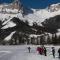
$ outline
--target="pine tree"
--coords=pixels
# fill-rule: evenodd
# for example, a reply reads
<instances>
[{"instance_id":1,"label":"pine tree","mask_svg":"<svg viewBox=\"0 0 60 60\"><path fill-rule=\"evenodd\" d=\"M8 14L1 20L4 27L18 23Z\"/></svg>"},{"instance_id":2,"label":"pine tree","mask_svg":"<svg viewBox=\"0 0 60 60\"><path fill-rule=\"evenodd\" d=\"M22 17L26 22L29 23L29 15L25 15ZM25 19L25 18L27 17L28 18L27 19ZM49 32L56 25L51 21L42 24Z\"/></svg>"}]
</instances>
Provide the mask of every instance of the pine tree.
<instances>
[{"instance_id":1,"label":"pine tree","mask_svg":"<svg viewBox=\"0 0 60 60\"><path fill-rule=\"evenodd\" d=\"M57 40L57 43L60 44L60 35Z\"/></svg>"},{"instance_id":2,"label":"pine tree","mask_svg":"<svg viewBox=\"0 0 60 60\"><path fill-rule=\"evenodd\" d=\"M45 40L44 36L41 36L40 39L40 44L43 45L45 44Z\"/></svg>"},{"instance_id":3,"label":"pine tree","mask_svg":"<svg viewBox=\"0 0 60 60\"><path fill-rule=\"evenodd\" d=\"M28 26L29 24L28 20L27 19L25 22Z\"/></svg>"},{"instance_id":4,"label":"pine tree","mask_svg":"<svg viewBox=\"0 0 60 60\"><path fill-rule=\"evenodd\" d=\"M52 35L52 42L53 44L57 44L57 35L55 33L53 37Z\"/></svg>"},{"instance_id":5,"label":"pine tree","mask_svg":"<svg viewBox=\"0 0 60 60\"><path fill-rule=\"evenodd\" d=\"M51 44L51 39L49 35L48 34L47 43L47 44Z\"/></svg>"}]
</instances>

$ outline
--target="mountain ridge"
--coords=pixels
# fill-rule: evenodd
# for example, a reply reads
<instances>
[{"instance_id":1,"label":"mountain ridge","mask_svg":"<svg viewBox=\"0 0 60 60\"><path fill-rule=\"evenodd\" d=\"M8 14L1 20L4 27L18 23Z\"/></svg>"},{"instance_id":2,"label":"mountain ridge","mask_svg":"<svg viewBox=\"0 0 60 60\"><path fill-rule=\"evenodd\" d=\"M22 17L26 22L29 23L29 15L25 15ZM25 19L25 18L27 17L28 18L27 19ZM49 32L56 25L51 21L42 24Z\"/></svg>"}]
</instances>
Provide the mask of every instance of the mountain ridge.
<instances>
[{"instance_id":1,"label":"mountain ridge","mask_svg":"<svg viewBox=\"0 0 60 60\"><path fill-rule=\"evenodd\" d=\"M7 10L5 10L9 12L10 11L10 13L9 14L5 12L2 13L2 12L0 12L0 21L2 21L4 23L2 24L3 26L1 27L1 36L3 40L3 38L6 38L8 35L10 35L11 33L14 33L12 34L12 37L13 35L15 36L14 34L17 33L19 34L18 32L19 32L23 34L25 33L26 34L27 33L27 34L41 34L42 32L43 31L44 34L44 30L45 28L42 26L42 24L41 24L44 20L49 19L50 17L53 17L57 15L60 15L60 9L56 11L56 10L54 10L55 8L57 8L58 6L60 6L59 4L53 4L47 7L45 9L39 9L37 10L37 9L27 9L22 5L22 7L21 9L20 12L16 13L15 15L14 13L11 13L11 9L9 11ZM53 6L53 8L54 8L53 11L50 10L51 8L50 7ZM33 26L33 23L37 23L36 26L32 27ZM26 25L25 22L27 21L29 23L29 25ZM14 12L16 12L16 10L14 11L14 9L13 9ZM55 6L57 5L57 7L54 7ZM31 11L33 11L31 12ZM4 16L2 17L2 16ZM20 21L20 20L22 20ZM11 30L9 31L9 30ZM41 30L43 30L41 31ZM17 32L16 32L17 31ZM6 33L7 32L7 33ZM5 35L6 34L6 35ZM3 36L3 37L2 36Z\"/></svg>"}]
</instances>

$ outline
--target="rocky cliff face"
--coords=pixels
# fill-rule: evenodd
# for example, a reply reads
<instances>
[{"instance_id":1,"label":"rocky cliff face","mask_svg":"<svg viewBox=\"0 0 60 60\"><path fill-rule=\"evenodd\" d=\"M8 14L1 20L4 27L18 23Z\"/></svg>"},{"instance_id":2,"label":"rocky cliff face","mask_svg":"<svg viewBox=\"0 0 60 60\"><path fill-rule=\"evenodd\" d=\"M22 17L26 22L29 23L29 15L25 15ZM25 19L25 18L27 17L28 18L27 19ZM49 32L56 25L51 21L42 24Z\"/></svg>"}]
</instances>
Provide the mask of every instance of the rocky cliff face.
<instances>
[{"instance_id":1,"label":"rocky cliff face","mask_svg":"<svg viewBox=\"0 0 60 60\"><path fill-rule=\"evenodd\" d=\"M4 12L11 11L9 12L10 14L12 9L12 11L16 10L18 14L18 12L22 9L22 6L19 0L15 0L15 1L9 4L1 4L0 7L0 12Z\"/></svg>"},{"instance_id":2,"label":"rocky cliff face","mask_svg":"<svg viewBox=\"0 0 60 60\"><path fill-rule=\"evenodd\" d=\"M60 10L60 3L56 4L54 4L49 6L48 8L50 12L54 12Z\"/></svg>"}]
</instances>

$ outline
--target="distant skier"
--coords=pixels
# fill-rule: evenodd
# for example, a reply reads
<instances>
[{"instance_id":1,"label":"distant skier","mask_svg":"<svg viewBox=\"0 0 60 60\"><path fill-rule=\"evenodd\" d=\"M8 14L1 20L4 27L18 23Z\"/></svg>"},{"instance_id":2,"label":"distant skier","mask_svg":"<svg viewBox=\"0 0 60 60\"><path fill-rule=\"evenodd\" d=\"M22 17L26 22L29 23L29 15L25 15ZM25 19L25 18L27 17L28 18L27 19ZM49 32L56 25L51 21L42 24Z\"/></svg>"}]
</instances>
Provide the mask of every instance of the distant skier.
<instances>
[{"instance_id":1,"label":"distant skier","mask_svg":"<svg viewBox=\"0 0 60 60\"><path fill-rule=\"evenodd\" d=\"M55 49L56 48L52 47L52 52L54 59L55 57Z\"/></svg>"},{"instance_id":2,"label":"distant skier","mask_svg":"<svg viewBox=\"0 0 60 60\"><path fill-rule=\"evenodd\" d=\"M59 56L59 60L60 58L60 47L58 50Z\"/></svg>"},{"instance_id":3,"label":"distant skier","mask_svg":"<svg viewBox=\"0 0 60 60\"><path fill-rule=\"evenodd\" d=\"M47 51L45 46L44 49L44 55L47 56Z\"/></svg>"},{"instance_id":4,"label":"distant skier","mask_svg":"<svg viewBox=\"0 0 60 60\"><path fill-rule=\"evenodd\" d=\"M28 48L29 54L31 49L29 46Z\"/></svg>"}]
</instances>

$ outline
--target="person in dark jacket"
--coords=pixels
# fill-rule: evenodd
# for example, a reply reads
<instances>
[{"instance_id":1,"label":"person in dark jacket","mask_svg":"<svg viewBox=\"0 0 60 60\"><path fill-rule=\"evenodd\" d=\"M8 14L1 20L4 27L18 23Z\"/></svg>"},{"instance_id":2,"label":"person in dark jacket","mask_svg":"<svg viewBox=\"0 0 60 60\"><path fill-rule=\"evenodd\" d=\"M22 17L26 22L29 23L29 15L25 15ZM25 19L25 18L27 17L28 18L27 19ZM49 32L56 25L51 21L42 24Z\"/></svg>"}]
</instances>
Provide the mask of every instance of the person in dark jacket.
<instances>
[{"instance_id":1,"label":"person in dark jacket","mask_svg":"<svg viewBox=\"0 0 60 60\"><path fill-rule=\"evenodd\" d=\"M60 58L60 47L58 50L59 56L59 60Z\"/></svg>"},{"instance_id":2,"label":"person in dark jacket","mask_svg":"<svg viewBox=\"0 0 60 60\"><path fill-rule=\"evenodd\" d=\"M55 57L55 49L56 48L52 47L52 52L54 59Z\"/></svg>"},{"instance_id":3,"label":"person in dark jacket","mask_svg":"<svg viewBox=\"0 0 60 60\"><path fill-rule=\"evenodd\" d=\"M47 56L47 51L45 46L44 49L44 55Z\"/></svg>"},{"instance_id":4,"label":"person in dark jacket","mask_svg":"<svg viewBox=\"0 0 60 60\"><path fill-rule=\"evenodd\" d=\"M28 48L29 54L31 49L29 46Z\"/></svg>"}]
</instances>

